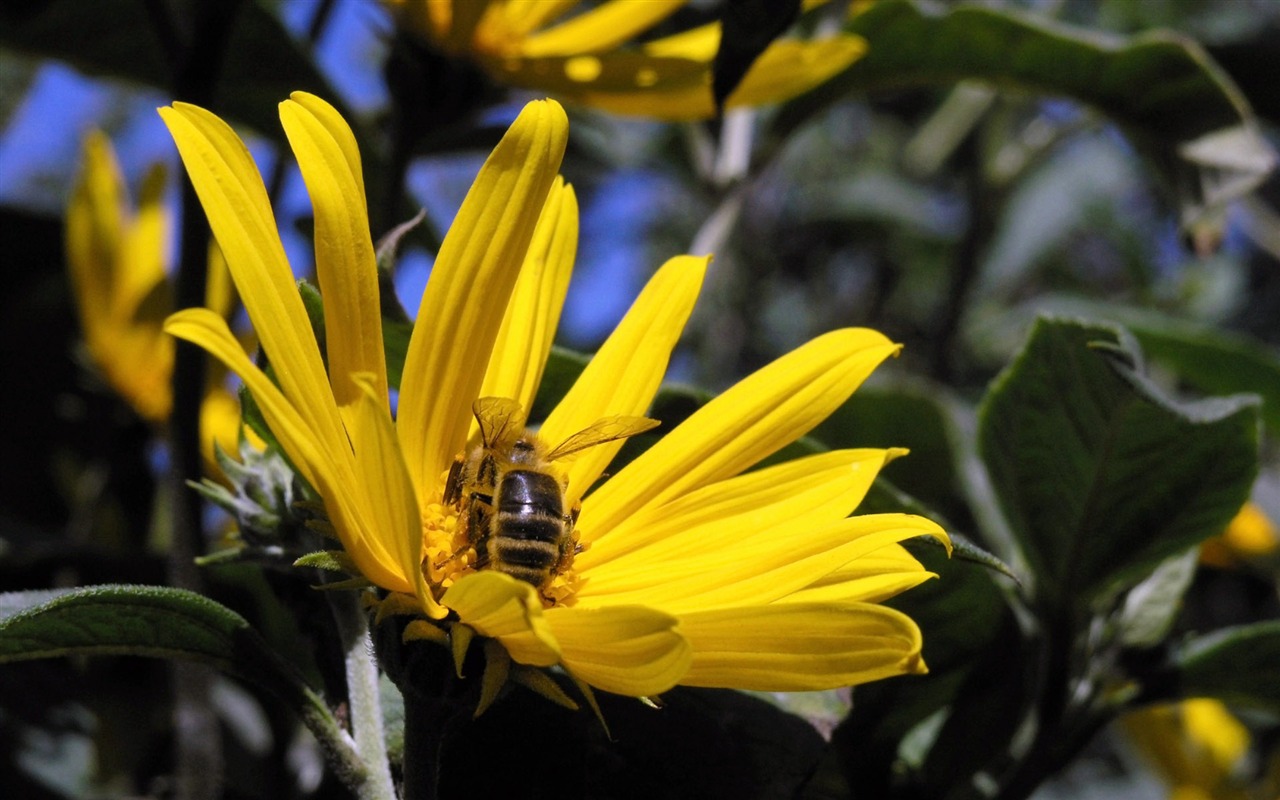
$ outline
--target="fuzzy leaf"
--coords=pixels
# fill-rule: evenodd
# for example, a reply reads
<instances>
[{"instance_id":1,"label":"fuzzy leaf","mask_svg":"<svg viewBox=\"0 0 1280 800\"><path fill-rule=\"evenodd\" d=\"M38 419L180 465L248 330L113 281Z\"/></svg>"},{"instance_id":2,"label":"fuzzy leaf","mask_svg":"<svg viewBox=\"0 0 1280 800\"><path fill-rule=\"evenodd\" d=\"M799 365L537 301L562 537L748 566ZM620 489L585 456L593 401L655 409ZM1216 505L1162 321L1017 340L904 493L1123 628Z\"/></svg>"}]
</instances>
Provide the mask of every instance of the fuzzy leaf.
<instances>
[{"instance_id":1,"label":"fuzzy leaf","mask_svg":"<svg viewBox=\"0 0 1280 800\"><path fill-rule=\"evenodd\" d=\"M255 683L288 700L299 700L307 690L299 674L272 652L258 633L238 614L208 598L189 591L165 587L126 585L108 585L66 590L0 593L0 663L75 655L135 655L203 662Z\"/></svg>"}]
</instances>

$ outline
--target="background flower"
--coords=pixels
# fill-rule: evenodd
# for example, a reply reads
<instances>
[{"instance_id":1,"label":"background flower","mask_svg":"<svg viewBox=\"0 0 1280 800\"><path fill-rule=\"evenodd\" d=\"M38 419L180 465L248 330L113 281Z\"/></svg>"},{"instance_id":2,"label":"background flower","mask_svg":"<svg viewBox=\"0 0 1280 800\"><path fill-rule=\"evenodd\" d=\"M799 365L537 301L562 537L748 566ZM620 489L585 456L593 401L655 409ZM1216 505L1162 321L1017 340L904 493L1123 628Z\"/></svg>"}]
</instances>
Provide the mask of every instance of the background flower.
<instances>
[{"instance_id":1,"label":"background flower","mask_svg":"<svg viewBox=\"0 0 1280 800\"><path fill-rule=\"evenodd\" d=\"M720 43L720 23L710 23L637 44L633 42L685 5L688 0L650 0L640 3L616 0L582 8L572 2L432 2L428 0L387 0L405 25L449 54L473 58L496 82L550 93L566 102L596 107L610 112L674 120L708 119L717 113L712 94L712 65ZM725 108L763 105L786 100L820 84L851 65L865 51L865 43L855 35L837 34L812 40L784 39L773 42L754 62L739 85L726 97Z\"/></svg>"},{"instance_id":2,"label":"background flower","mask_svg":"<svg viewBox=\"0 0 1280 800\"><path fill-rule=\"evenodd\" d=\"M144 420L159 428L166 424L172 405L173 340L162 332L163 320L172 310L172 289L165 267L172 231L171 215L164 202L165 172L155 167L144 180L137 209L133 208L109 140L96 130L86 137L83 149L83 166L67 208L67 258L89 359L105 380ZM224 371L215 371L201 407L201 444L207 466L214 467L213 442L217 441L226 452L235 453L241 424L238 402L221 383ZM219 251L211 246L206 304L223 317L230 313L235 295Z\"/></svg>"}]
</instances>

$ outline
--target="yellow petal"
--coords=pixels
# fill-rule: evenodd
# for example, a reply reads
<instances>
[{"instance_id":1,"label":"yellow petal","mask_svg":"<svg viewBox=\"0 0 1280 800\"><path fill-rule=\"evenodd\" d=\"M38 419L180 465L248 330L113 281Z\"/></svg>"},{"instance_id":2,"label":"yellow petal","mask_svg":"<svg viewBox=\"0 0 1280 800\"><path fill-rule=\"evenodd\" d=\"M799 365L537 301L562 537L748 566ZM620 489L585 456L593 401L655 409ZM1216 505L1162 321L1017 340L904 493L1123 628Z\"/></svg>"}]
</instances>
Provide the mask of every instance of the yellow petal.
<instances>
[{"instance_id":1,"label":"yellow petal","mask_svg":"<svg viewBox=\"0 0 1280 800\"><path fill-rule=\"evenodd\" d=\"M215 441L225 453L234 454L238 452L239 436L242 425L240 407L236 397L221 387L215 386L210 389L201 402L200 413L200 446L208 474L218 474L214 454L214 445Z\"/></svg>"},{"instance_id":2,"label":"yellow petal","mask_svg":"<svg viewBox=\"0 0 1280 800\"><path fill-rule=\"evenodd\" d=\"M803 93L828 80L860 58L866 51L866 42L857 36L843 35L817 41L779 40L770 45L752 64L737 87L725 100L725 108L746 107L777 103Z\"/></svg>"},{"instance_id":3,"label":"yellow petal","mask_svg":"<svg viewBox=\"0 0 1280 800\"><path fill-rule=\"evenodd\" d=\"M679 633L677 618L645 606L613 606L608 608L589 609L573 607L552 609L546 614L561 648L564 666L577 678L606 691L632 696L650 696L666 691L679 683L693 658L689 642Z\"/></svg>"},{"instance_id":4,"label":"yellow petal","mask_svg":"<svg viewBox=\"0 0 1280 800\"><path fill-rule=\"evenodd\" d=\"M164 200L166 182L164 169L158 166L150 170L143 183L137 211L132 224L127 227L121 240L114 273L115 286L112 300L113 314L119 320L130 320L136 316L145 302L156 306L149 310L156 325L155 334L159 334L159 322L173 309L165 266L170 242L172 219ZM158 285L166 298L155 304L154 298Z\"/></svg>"},{"instance_id":5,"label":"yellow petal","mask_svg":"<svg viewBox=\"0 0 1280 800\"><path fill-rule=\"evenodd\" d=\"M559 56L603 52L616 48L664 19L687 2L687 0L648 0L642 4L629 0L609 0L554 27L530 36L520 45L520 54L529 57Z\"/></svg>"},{"instance_id":6,"label":"yellow petal","mask_svg":"<svg viewBox=\"0 0 1280 800\"><path fill-rule=\"evenodd\" d=\"M220 316L206 309L187 309L172 315L164 326L167 333L199 345L241 378L259 405L265 419L293 464L324 500L326 511L343 546L366 578L382 587L395 592L414 593L412 579L401 571L400 562L388 549L378 534L367 523L366 499L360 496L350 451L344 443L341 450L329 449L310 427L308 422L275 385L247 356Z\"/></svg>"},{"instance_id":7,"label":"yellow petal","mask_svg":"<svg viewBox=\"0 0 1280 800\"><path fill-rule=\"evenodd\" d=\"M710 257L681 256L669 260L651 279L626 315L540 429L540 437L553 446L606 415L641 415L649 407L666 371L672 351L694 307ZM571 505L592 485L625 442L618 440L590 448L579 455L568 465L567 499Z\"/></svg>"},{"instance_id":8,"label":"yellow petal","mask_svg":"<svg viewBox=\"0 0 1280 800\"><path fill-rule=\"evenodd\" d=\"M582 541L591 542L591 548L575 557L575 567L579 570L590 569L643 549L649 559L679 558L682 551L699 552L708 549L704 541L734 542L745 531L758 531L791 521L802 526L818 526L844 518L857 507L886 459L900 451L871 449L833 451L803 457L714 483L662 505L650 505L609 530L596 527L592 497L585 502L576 528Z\"/></svg>"},{"instance_id":9,"label":"yellow petal","mask_svg":"<svg viewBox=\"0 0 1280 800\"><path fill-rule=\"evenodd\" d=\"M485 63L497 81L553 94L575 104L597 107L614 113L646 116L671 121L706 119L715 115L710 64L683 58L657 57L634 51L614 51L587 55L532 57L502 59Z\"/></svg>"},{"instance_id":10,"label":"yellow petal","mask_svg":"<svg viewBox=\"0 0 1280 800\"><path fill-rule=\"evenodd\" d=\"M316 270L324 305L329 373L335 399L340 406L356 402L360 392L351 377L357 373L371 373L380 401L387 403L387 386L376 261L370 234L359 154L353 133L333 107L313 95L296 92L278 107L281 121L296 157L314 209Z\"/></svg>"},{"instance_id":11,"label":"yellow petal","mask_svg":"<svg viewBox=\"0 0 1280 800\"><path fill-rule=\"evenodd\" d=\"M447 611L438 605L428 589L422 572L423 546L422 526L417 498L404 463L394 425L384 398L386 383L365 372L352 376L361 395L356 401L351 438L355 446L355 453L361 496L372 499L368 504L372 529L399 563L399 572L409 579L425 614L436 619L446 616Z\"/></svg>"},{"instance_id":12,"label":"yellow petal","mask_svg":"<svg viewBox=\"0 0 1280 800\"><path fill-rule=\"evenodd\" d=\"M545 204L504 316L479 395L483 397L495 396L515 399L526 411L531 407L554 337L567 292L575 258L578 234L578 207L573 190L557 177Z\"/></svg>"},{"instance_id":13,"label":"yellow petal","mask_svg":"<svg viewBox=\"0 0 1280 800\"><path fill-rule=\"evenodd\" d=\"M174 139L250 317L277 374L281 389L326 447L334 450L346 443L320 354L279 238L267 194L248 150L226 123L206 110L177 102L173 107L158 109Z\"/></svg>"},{"instance_id":14,"label":"yellow petal","mask_svg":"<svg viewBox=\"0 0 1280 800\"><path fill-rule=\"evenodd\" d=\"M867 329L845 329L822 335L752 374L703 407L604 484L591 498L592 524L604 531L649 505L663 503L721 479L735 475L808 432L842 404L879 363L899 349L879 332Z\"/></svg>"},{"instance_id":15,"label":"yellow petal","mask_svg":"<svg viewBox=\"0 0 1280 800\"><path fill-rule=\"evenodd\" d=\"M920 567L913 571L875 571L869 567L866 575L841 582L834 582L804 589L778 599L775 603L800 603L833 604L853 602L880 603L938 576Z\"/></svg>"},{"instance_id":16,"label":"yellow petal","mask_svg":"<svg viewBox=\"0 0 1280 800\"><path fill-rule=\"evenodd\" d=\"M551 666L561 661L560 647L543 611L541 602L534 587L497 571L479 571L465 576L447 590L442 599L443 604L458 614L462 623L473 628L481 635L500 640L515 662L536 666Z\"/></svg>"},{"instance_id":17,"label":"yellow petal","mask_svg":"<svg viewBox=\"0 0 1280 800\"><path fill-rule=\"evenodd\" d=\"M919 629L911 619L896 610L872 604L826 605L786 604L769 606L721 609L681 615L681 630L694 646L694 661L681 681L683 685L771 691L799 691L822 690L863 683L896 675L924 672Z\"/></svg>"},{"instance_id":18,"label":"yellow petal","mask_svg":"<svg viewBox=\"0 0 1280 800\"><path fill-rule=\"evenodd\" d=\"M656 557L644 550L588 571L588 582L578 592L579 603L607 602L611 603L646 602L679 613L681 609L743 603L768 603L813 584L835 570L892 543L920 535L946 536L937 525L922 517L902 514L861 515L816 528L806 525L778 525L772 528L738 530L739 540L707 539L703 552L687 553L678 559Z\"/></svg>"},{"instance_id":19,"label":"yellow petal","mask_svg":"<svg viewBox=\"0 0 1280 800\"><path fill-rule=\"evenodd\" d=\"M446 51L453 53L465 53L472 44L478 25L491 5L501 0L465 0L458 2L451 0L427 0L427 14L432 31Z\"/></svg>"},{"instance_id":20,"label":"yellow petal","mask_svg":"<svg viewBox=\"0 0 1280 800\"><path fill-rule=\"evenodd\" d=\"M128 200L126 188L109 141L100 131L91 131L83 143L83 164L77 178L66 213L66 248L72 283L86 336L91 340L102 331L102 323L114 302L114 277L120 244L128 223Z\"/></svg>"},{"instance_id":21,"label":"yellow petal","mask_svg":"<svg viewBox=\"0 0 1280 800\"><path fill-rule=\"evenodd\" d=\"M548 22L561 16L580 2L580 0L507 0L509 1L490 6L480 27L495 26L511 41L518 41L532 32L542 27Z\"/></svg>"},{"instance_id":22,"label":"yellow petal","mask_svg":"<svg viewBox=\"0 0 1280 800\"><path fill-rule=\"evenodd\" d=\"M713 22L645 43L641 47L643 54L656 57L679 58L708 63L712 62L720 46L722 29L719 22Z\"/></svg>"},{"instance_id":23,"label":"yellow petal","mask_svg":"<svg viewBox=\"0 0 1280 800\"><path fill-rule=\"evenodd\" d=\"M229 317L234 309L235 297L235 288L223 254L215 239L210 239L208 251L208 272L206 284L205 306L225 318Z\"/></svg>"},{"instance_id":24,"label":"yellow petal","mask_svg":"<svg viewBox=\"0 0 1280 800\"><path fill-rule=\"evenodd\" d=\"M416 487L433 486L465 443L474 402L484 376L478 365L487 364L517 276L548 193L558 171L567 138L567 117L555 101L537 101L527 105L480 171L442 245L423 296L406 357L400 397L398 424L406 460Z\"/></svg>"}]
</instances>

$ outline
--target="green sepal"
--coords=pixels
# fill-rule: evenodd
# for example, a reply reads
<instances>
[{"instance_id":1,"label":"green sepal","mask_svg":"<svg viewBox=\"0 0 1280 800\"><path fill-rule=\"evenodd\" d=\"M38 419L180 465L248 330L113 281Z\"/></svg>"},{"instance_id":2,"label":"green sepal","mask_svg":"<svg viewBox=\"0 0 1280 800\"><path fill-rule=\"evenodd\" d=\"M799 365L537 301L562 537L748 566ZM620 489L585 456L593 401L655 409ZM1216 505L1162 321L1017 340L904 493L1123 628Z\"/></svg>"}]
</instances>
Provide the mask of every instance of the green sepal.
<instances>
[{"instance_id":1,"label":"green sepal","mask_svg":"<svg viewBox=\"0 0 1280 800\"><path fill-rule=\"evenodd\" d=\"M296 567L310 567L333 572L340 572L352 575L359 575L360 571L348 554L342 550L323 550L306 554L296 559L292 565Z\"/></svg>"},{"instance_id":2,"label":"green sepal","mask_svg":"<svg viewBox=\"0 0 1280 800\"><path fill-rule=\"evenodd\" d=\"M521 685L560 706L573 711L578 710L579 706L543 669L513 663L510 673L511 682Z\"/></svg>"},{"instance_id":3,"label":"green sepal","mask_svg":"<svg viewBox=\"0 0 1280 800\"><path fill-rule=\"evenodd\" d=\"M509 654L501 642L495 639L486 639L483 645L485 664L482 676L480 697L472 718L478 717L491 706L508 680L512 664Z\"/></svg>"}]
</instances>

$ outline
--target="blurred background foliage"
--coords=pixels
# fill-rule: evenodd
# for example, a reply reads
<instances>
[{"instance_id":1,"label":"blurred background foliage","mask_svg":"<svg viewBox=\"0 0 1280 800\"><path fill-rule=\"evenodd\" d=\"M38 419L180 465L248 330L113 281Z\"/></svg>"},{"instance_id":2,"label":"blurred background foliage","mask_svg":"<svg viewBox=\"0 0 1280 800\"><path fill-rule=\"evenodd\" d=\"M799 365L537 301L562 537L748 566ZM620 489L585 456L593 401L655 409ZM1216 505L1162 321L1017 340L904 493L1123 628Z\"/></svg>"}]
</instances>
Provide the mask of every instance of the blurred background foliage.
<instances>
[{"instance_id":1,"label":"blurred background foliage","mask_svg":"<svg viewBox=\"0 0 1280 800\"><path fill-rule=\"evenodd\" d=\"M826 84L781 106L678 126L573 107L565 173L583 204L581 246L558 344L592 352L654 268L675 253L715 253L708 283L655 414L672 423L712 392L819 333L845 324L876 327L906 349L802 446L907 446L912 454L891 464L868 509L919 507L977 545L949 562L923 551L941 578L896 601L922 624L931 674L815 697L753 698L728 692L679 692L664 723L628 707L607 708L620 751L547 708L524 711L607 754L582 785L645 796L970 797L1161 797L1172 787L1197 787L1207 797L1273 797L1280 786L1280 664L1274 520L1280 520L1280 481L1274 444L1280 421L1280 185L1270 176L1280 112L1280 4L1263 0L1036 0L942 5L889 0L800 25L840 25L867 38L868 55ZM6 375L0 446L0 591L167 581L171 499L157 477L169 454L87 365L65 265L62 218L87 131L105 130L135 193L149 164L177 162L154 108L179 97L198 100L245 130L269 184L293 265L308 275L311 208L279 134L275 105L295 89L317 93L341 107L360 135L375 238L425 208L426 220L402 239L393 284L405 308L415 309L436 246L479 163L529 93L509 89L397 27L389 11L371 0L9 0L0 6L0 227L6 287L0 298L0 363ZM0 795L16 797L165 796L171 792L168 672L158 661L97 658L30 662L0 667ZM212 681L227 797L346 796L288 710L251 686L220 677ZM204 591L235 609L331 697L343 696L323 605L303 575L226 564L203 570ZM1106 727L1126 707L1198 695L1228 700L1246 742L1215 762L1183 730L1212 712ZM717 18L728 4L693 1L650 35ZM566 350L552 363L541 402L564 388L582 362ZM1199 543L1221 532L1248 496L1252 516L1196 559ZM1260 408L1236 399L1194 406L1170 398L1258 393ZM638 779L622 766L660 756L677 765ZM1096 442L1073 425L1084 407L1109 435ZM715 749L712 761L680 760L701 747ZM1132 731L1171 731L1153 745ZM1091 322L1032 322L1047 313Z\"/></svg>"}]
</instances>

